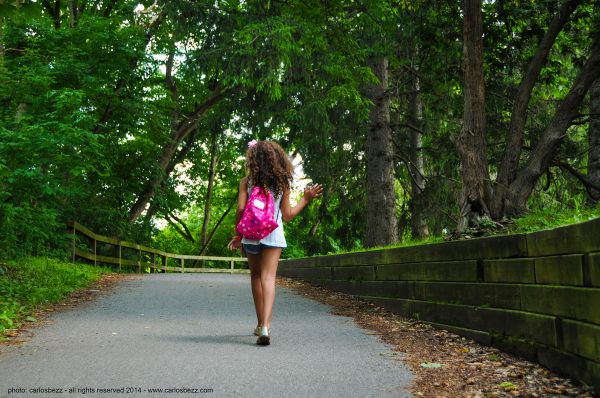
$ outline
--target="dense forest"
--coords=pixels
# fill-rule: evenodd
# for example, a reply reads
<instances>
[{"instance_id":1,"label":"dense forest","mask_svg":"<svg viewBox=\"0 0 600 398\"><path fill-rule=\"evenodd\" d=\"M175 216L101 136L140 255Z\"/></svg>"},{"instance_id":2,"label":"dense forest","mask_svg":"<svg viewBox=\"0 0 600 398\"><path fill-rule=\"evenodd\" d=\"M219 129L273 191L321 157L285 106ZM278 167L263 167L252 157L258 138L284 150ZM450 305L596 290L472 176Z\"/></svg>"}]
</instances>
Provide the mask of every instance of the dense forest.
<instances>
[{"instance_id":1,"label":"dense forest","mask_svg":"<svg viewBox=\"0 0 600 398\"><path fill-rule=\"evenodd\" d=\"M324 1L266 0L256 1L23 0L0 2L0 257L60 252L65 248L67 222L75 220L96 232L184 254L224 254L233 229L238 183L243 174L246 145L252 139L274 139L288 151L298 171L298 193L310 180L325 185L324 195L286 227L287 257L358 249L443 236L477 235L505 227L526 214L554 215L586 208L597 215L600 196L600 1L568 0L502 0L424 1L340 0Z\"/></svg>"}]
</instances>

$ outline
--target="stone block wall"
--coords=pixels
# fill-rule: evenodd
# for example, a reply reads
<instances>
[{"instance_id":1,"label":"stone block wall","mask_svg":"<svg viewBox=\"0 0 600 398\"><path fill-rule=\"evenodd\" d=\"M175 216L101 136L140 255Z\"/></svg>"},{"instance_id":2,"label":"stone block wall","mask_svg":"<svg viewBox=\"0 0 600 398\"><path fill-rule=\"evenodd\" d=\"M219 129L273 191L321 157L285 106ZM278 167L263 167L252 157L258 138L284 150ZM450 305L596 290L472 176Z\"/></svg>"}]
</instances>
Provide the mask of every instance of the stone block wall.
<instances>
[{"instance_id":1,"label":"stone block wall","mask_svg":"<svg viewBox=\"0 0 600 398\"><path fill-rule=\"evenodd\" d=\"M287 260L280 261L279 275L306 280L331 289L355 295L402 315L419 319L434 325L537 361L547 367L592 385L600 392L600 218L584 223L535 233L475 239L401 248Z\"/></svg>"}]
</instances>

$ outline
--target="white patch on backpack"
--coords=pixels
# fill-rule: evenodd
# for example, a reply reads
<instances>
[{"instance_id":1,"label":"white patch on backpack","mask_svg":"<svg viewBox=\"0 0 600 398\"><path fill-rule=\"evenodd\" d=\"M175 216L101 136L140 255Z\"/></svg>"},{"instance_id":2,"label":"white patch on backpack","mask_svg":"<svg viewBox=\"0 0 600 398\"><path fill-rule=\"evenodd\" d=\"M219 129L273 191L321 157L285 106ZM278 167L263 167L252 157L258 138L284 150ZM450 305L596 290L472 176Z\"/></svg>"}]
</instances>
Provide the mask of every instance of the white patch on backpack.
<instances>
[{"instance_id":1,"label":"white patch on backpack","mask_svg":"<svg viewBox=\"0 0 600 398\"><path fill-rule=\"evenodd\" d=\"M265 207L265 203L257 199L256 198L253 202L253 206L259 209L263 210Z\"/></svg>"}]
</instances>

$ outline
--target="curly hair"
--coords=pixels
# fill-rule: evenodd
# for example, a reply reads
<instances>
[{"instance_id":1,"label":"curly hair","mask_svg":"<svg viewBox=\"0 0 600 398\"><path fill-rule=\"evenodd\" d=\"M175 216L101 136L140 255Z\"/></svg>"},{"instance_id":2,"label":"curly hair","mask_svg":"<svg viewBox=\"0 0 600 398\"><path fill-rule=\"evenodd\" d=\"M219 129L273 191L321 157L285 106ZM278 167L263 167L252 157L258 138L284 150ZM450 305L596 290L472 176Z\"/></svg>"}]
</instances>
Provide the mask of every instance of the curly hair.
<instances>
[{"instance_id":1,"label":"curly hair","mask_svg":"<svg viewBox=\"0 0 600 398\"><path fill-rule=\"evenodd\" d=\"M248 173L249 183L255 186L260 186L271 190L275 196L279 196L285 190L289 189L291 185L293 170L292 164L284 150L276 143L272 141L259 141L247 150L246 157L246 166Z\"/></svg>"}]
</instances>

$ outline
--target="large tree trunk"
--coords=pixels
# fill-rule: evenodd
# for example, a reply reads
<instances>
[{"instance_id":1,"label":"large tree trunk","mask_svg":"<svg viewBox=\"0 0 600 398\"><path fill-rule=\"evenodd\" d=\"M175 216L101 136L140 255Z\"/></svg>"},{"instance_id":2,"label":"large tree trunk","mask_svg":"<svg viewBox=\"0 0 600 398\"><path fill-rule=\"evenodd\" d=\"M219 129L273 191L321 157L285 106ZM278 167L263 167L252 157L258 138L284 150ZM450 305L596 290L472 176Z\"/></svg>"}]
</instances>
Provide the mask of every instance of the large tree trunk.
<instances>
[{"instance_id":1,"label":"large tree trunk","mask_svg":"<svg viewBox=\"0 0 600 398\"><path fill-rule=\"evenodd\" d=\"M366 138L366 169L367 179L366 186L367 190L366 227L364 245L368 247L389 245L397 242L398 238L397 233L396 202L394 186L394 178L393 147L390 126L390 97L387 92L388 86L388 58L378 58L371 63L371 68L375 76L379 79L379 83L365 88L366 94L374 103L370 113L370 124Z\"/></svg>"},{"instance_id":2,"label":"large tree trunk","mask_svg":"<svg viewBox=\"0 0 600 398\"><path fill-rule=\"evenodd\" d=\"M206 247L207 239L207 235L210 218L212 203L213 189L216 170L217 156L217 135L218 133L217 126L214 126L211 132L210 153L210 161L208 175L208 183L207 192L205 198L203 217L203 221L201 231L200 248ZM199 255L204 255L201 251Z\"/></svg>"},{"instance_id":3,"label":"large tree trunk","mask_svg":"<svg viewBox=\"0 0 600 398\"><path fill-rule=\"evenodd\" d=\"M491 201L492 193L489 174L485 134L485 98L483 64L483 36L481 0L463 0L462 5L464 18L463 25L464 111L462 128L456 140L456 144L460 159L461 165L462 187L459 200L460 210L460 216L457 228L459 233L465 229L473 219L483 215L490 215L487 203Z\"/></svg>"},{"instance_id":4,"label":"large tree trunk","mask_svg":"<svg viewBox=\"0 0 600 398\"><path fill-rule=\"evenodd\" d=\"M501 191L514 181L518 169L523 141L528 106L535 83L544 65L556 38L568 21L571 15L582 1L580 0L567 0L562 5L551 22L532 59L529 64L527 72L520 85L513 105L507 140L497 178L499 195ZM498 216L501 211L500 206L495 206L491 210L494 216Z\"/></svg>"},{"instance_id":5,"label":"large tree trunk","mask_svg":"<svg viewBox=\"0 0 600 398\"><path fill-rule=\"evenodd\" d=\"M411 199L410 203L411 223L411 230L413 239L426 239L429 235L426 214L426 207L424 202L423 193L425 188L424 165L422 146L423 106L420 90L420 81L417 73L411 73L412 88L409 96L408 123L408 130L410 147L409 160L410 160L409 171L411 175Z\"/></svg>"},{"instance_id":6,"label":"large tree trunk","mask_svg":"<svg viewBox=\"0 0 600 398\"><path fill-rule=\"evenodd\" d=\"M504 199L504 214L511 216L517 216L526 211L528 199L536 185L541 175L545 173L552 161L573 120L578 114L578 110L590 87L600 76L600 39L596 39L591 51L591 55L580 71L568 94L560 104L554 116L535 147L522 171L518 173L517 178L510 186Z\"/></svg>"},{"instance_id":7,"label":"large tree trunk","mask_svg":"<svg viewBox=\"0 0 600 398\"><path fill-rule=\"evenodd\" d=\"M588 142L589 146L588 159L588 173L587 173L589 181L596 185L600 185L600 77L594 83L590 89L590 118L588 132ZM589 191L588 198L588 205L595 206L600 199L600 191L592 189Z\"/></svg>"}]
</instances>

